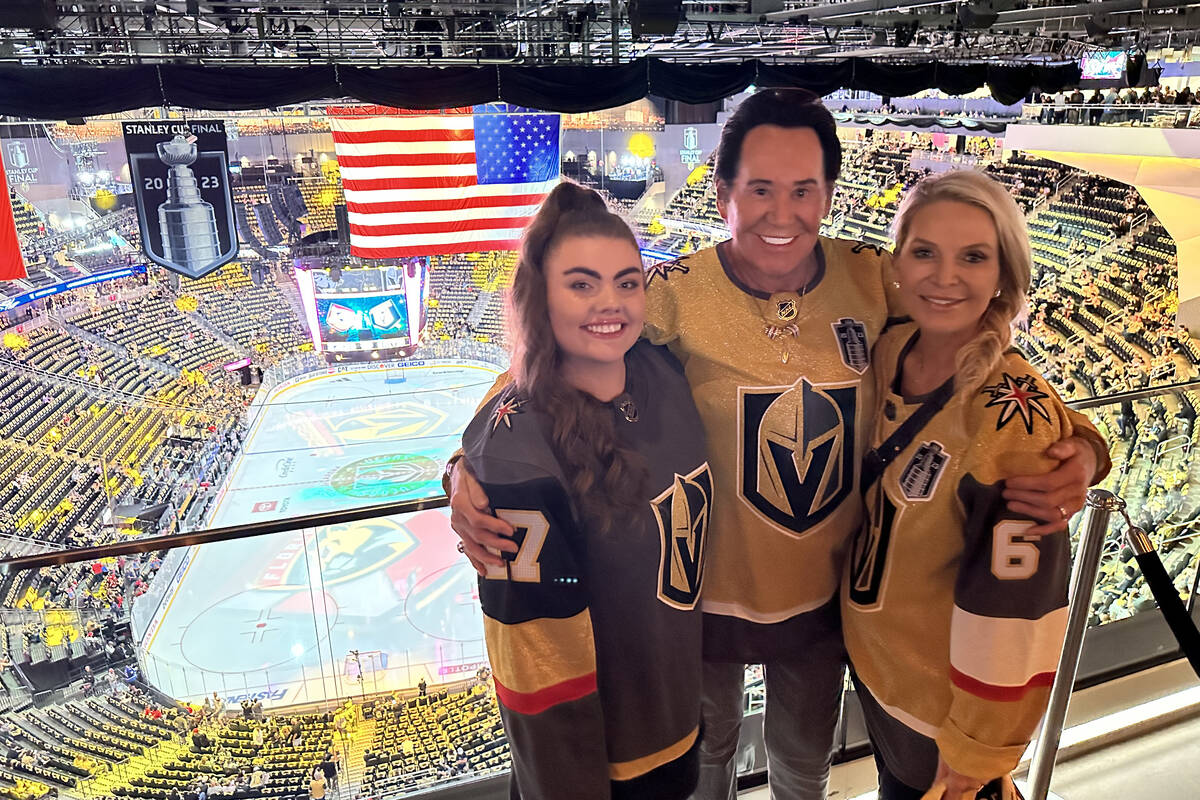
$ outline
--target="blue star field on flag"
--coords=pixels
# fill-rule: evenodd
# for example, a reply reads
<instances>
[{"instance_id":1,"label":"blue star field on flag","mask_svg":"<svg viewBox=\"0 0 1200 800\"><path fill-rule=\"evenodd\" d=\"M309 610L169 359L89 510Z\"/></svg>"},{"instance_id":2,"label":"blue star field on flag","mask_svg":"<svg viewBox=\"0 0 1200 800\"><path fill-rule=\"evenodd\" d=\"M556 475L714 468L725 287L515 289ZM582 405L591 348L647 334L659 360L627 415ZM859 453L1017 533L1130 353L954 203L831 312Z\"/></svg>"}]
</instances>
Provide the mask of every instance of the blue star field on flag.
<instances>
[{"instance_id":1,"label":"blue star field on flag","mask_svg":"<svg viewBox=\"0 0 1200 800\"><path fill-rule=\"evenodd\" d=\"M514 115L484 114L474 116L477 180L480 185L536 182L549 180L557 176L559 161L559 116L551 114L520 114Z\"/></svg>"}]
</instances>

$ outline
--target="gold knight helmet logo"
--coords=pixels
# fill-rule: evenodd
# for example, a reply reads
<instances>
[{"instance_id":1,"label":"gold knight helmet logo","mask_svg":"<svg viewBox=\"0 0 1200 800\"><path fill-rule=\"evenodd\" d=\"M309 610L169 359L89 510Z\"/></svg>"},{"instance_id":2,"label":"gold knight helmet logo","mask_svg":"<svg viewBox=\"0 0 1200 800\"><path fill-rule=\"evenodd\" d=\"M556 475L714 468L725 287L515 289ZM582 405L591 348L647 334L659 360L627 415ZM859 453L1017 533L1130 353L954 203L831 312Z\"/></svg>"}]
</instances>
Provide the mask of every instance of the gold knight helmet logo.
<instances>
[{"instance_id":1,"label":"gold knight helmet logo","mask_svg":"<svg viewBox=\"0 0 1200 800\"><path fill-rule=\"evenodd\" d=\"M713 482L708 464L706 462L686 476L676 475L672 486L650 502L660 530L660 576L659 599L668 605L683 610L694 609L703 579L703 563L711 506Z\"/></svg>"},{"instance_id":2,"label":"gold knight helmet logo","mask_svg":"<svg viewBox=\"0 0 1200 800\"><path fill-rule=\"evenodd\" d=\"M854 448L857 391L855 384L815 386L803 378L792 386L740 389L742 457L739 466L739 487L743 499L765 517L796 534L802 534L837 508L853 488L855 463Z\"/></svg>"}]
</instances>

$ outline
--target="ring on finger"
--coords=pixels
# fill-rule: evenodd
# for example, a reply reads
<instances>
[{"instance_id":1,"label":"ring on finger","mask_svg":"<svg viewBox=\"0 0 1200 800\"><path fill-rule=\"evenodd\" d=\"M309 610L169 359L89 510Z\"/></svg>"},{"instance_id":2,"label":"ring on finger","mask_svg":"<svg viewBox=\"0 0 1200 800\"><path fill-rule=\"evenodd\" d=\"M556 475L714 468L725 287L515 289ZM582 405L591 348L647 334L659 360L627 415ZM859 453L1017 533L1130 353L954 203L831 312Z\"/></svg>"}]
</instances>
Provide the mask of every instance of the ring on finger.
<instances>
[{"instance_id":1,"label":"ring on finger","mask_svg":"<svg viewBox=\"0 0 1200 800\"><path fill-rule=\"evenodd\" d=\"M1060 514L1060 518L1064 521L1068 519L1068 515L1066 511L1062 505L1055 506Z\"/></svg>"}]
</instances>

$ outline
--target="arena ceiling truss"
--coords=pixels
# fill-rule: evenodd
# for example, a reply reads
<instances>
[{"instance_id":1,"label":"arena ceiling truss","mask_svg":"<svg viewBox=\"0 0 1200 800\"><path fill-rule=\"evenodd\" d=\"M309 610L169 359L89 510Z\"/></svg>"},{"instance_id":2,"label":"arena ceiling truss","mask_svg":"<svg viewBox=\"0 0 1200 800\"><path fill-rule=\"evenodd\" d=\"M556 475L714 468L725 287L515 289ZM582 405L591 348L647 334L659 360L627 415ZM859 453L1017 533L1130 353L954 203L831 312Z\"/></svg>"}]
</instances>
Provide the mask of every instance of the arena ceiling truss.
<instances>
[{"instance_id":1,"label":"arena ceiling truss","mask_svg":"<svg viewBox=\"0 0 1200 800\"><path fill-rule=\"evenodd\" d=\"M1059 3L1054 0L964 0L957 2L922 2L918 0L747 0L735 3L708 3L697 0L511 0L504 2L433 0L292 0L288 2L185 0L6 0L0 7L0 61L45 64L205 63L230 65L339 64L379 65L554 64L615 64L643 57L682 62L714 63L746 60L807 61L853 57L904 62L926 60L1046 61L1072 59L1088 48L1115 46L1186 46L1200 27L1200 9L1167 0L1103 0L1093 3Z\"/></svg>"}]
</instances>

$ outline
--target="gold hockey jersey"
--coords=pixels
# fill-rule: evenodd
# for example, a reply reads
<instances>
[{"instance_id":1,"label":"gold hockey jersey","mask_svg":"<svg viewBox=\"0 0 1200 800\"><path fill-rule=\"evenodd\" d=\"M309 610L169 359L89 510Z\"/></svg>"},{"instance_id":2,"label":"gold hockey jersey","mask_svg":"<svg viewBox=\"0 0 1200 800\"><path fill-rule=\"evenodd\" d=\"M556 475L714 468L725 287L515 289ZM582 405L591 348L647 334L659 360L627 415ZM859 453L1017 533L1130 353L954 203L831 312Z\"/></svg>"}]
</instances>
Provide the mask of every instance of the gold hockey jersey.
<instances>
[{"instance_id":1,"label":"gold hockey jersey","mask_svg":"<svg viewBox=\"0 0 1200 800\"><path fill-rule=\"evenodd\" d=\"M1042 455L1046 448L1073 432L1073 416L1043 378L1018 354L1010 351L979 391L953 396L866 490L867 521L854 541L841 589L843 630L847 649L858 677L885 711L908 728L936 740L941 754L954 770L987 781L1014 769L1044 710L1065 631L1070 550L1067 533L1028 538L1023 533L1035 523L1008 512L1001 494L1005 478L1053 470L1057 463ZM922 398L904 398L898 390L897 368L914 339L916 325L908 324L886 331L875 348L876 387L883 408L873 421L872 446L879 446L920 406Z\"/></svg>"},{"instance_id":2,"label":"gold hockey jersey","mask_svg":"<svg viewBox=\"0 0 1200 800\"><path fill-rule=\"evenodd\" d=\"M716 495L701 604L705 615L705 657L711 660L753 663L803 653L815 628L836 630L836 594L845 544L861 523L862 504L858 489L859 463L875 402L869 367L871 347L886 322L889 254L869 245L821 238L819 244L819 272L809 286L769 296L744 287L722 260L724 245L651 267L647 273L647 336L656 344L667 343L683 364L707 434Z\"/></svg>"}]
</instances>

